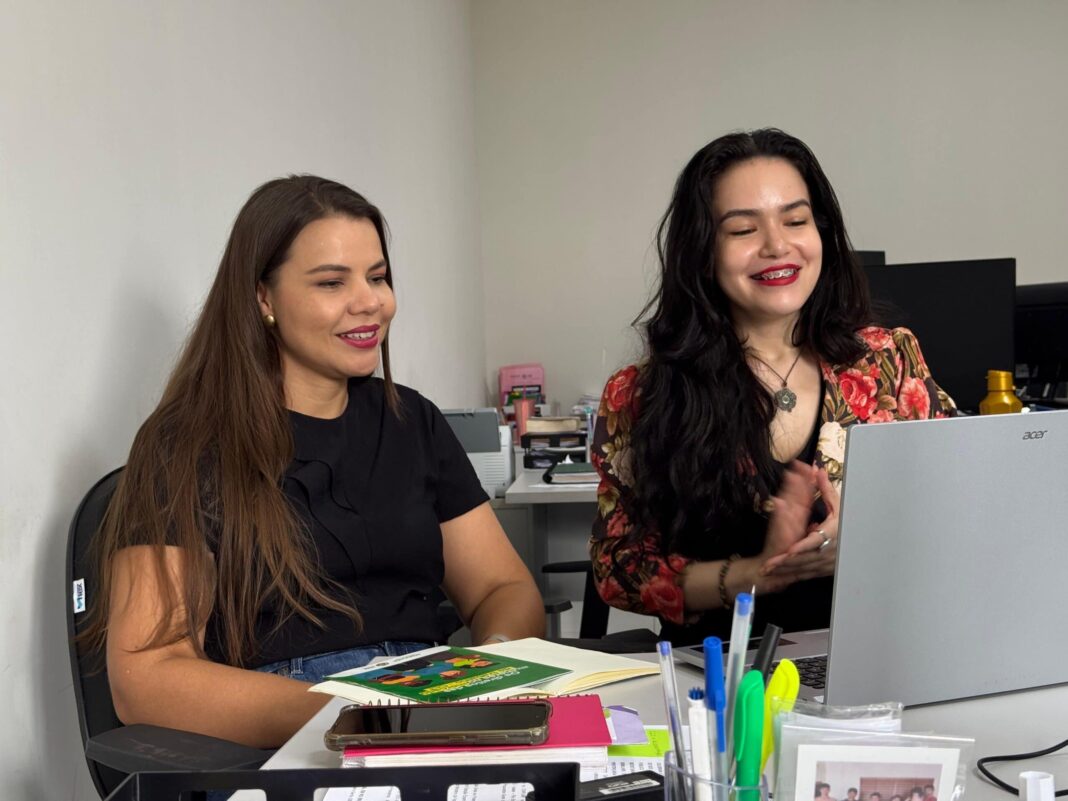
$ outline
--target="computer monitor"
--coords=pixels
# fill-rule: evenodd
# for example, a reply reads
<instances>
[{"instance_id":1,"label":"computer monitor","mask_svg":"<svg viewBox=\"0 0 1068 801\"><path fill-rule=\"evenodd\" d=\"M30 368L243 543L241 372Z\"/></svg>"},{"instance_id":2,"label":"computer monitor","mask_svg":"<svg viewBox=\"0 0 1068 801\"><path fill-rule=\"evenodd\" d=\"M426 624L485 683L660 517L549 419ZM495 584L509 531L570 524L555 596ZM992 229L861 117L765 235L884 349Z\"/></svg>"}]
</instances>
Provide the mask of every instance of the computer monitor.
<instances>
[{"instance_id":1,"label":"computer monitor","mask_svg":"<svg viewBox=\"0 0 1068 801\"><path fill-rule=\"evenodd\" d=\"M871 266L886 265L886 256L885 251L861 250L853 250L859 264L864 267Z\"/></svg>"},{"instance_id":2,"label":"computer monitor","mask_svg":"<svg viewBox=\"0 0 1068 801\"><path fill-rule=\"evenodd\" d=\"M865 266L879 322L889 327L904 326L915 332L934 378L963 411L975 412L986 393L986 374L988 370L1015 370L1014 329L1016 307L1015 258Z\"/></svg>"},{"instance_id":3,"label":"computer monitor","mask_svg":"<svg viewBox=\"0 0 1068 801\"><path fill-rule=\"evenodd\" d=\"M1015 361L1018 366L1026 365L1026 377L1019 374L1027 397L1042 403L1068 404L1068 282L1018 286L1016 290L1015 341Z\"/></svg>"}]
</instances>

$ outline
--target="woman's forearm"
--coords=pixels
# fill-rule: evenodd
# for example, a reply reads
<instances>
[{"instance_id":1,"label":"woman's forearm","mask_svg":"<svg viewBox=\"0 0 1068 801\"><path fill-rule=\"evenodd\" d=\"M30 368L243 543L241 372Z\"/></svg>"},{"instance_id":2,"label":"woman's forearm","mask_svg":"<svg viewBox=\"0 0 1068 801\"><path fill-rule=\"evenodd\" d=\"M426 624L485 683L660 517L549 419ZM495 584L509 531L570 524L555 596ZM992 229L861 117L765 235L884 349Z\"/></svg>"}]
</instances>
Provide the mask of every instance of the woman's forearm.
<instances>
[{"instance_id":1,"label":"woman's forearm","mask_svg":"<svg viewBox=\"0 0 1068 801\"><path fill-rule=\"evenodd\" d=\"M680 583L683 590L686 609L695 612L724 608L724 594L729 607L740 592L747 592L755 585L759 588L763 580L759 574L760 562L759 558L740 558L730 562L723 580L723 592L721 592L720 577L727 560L720 560L691 563L683 573Z\"/></svg>"},{"instance_id":2,"label":"woman's forearm","mask_svg":"<svg viewBox=\"0 0 1068 801\"><path fill-rule=\"evenodd\" d=\"M120 675L111 677L116 712L125 724L144 723L204 734L260 748L273 748L282 745L329 700L329 696L308 692L308 683L271 674L236 668L189 656L163 657L141 666L126 666Z\"/></svg>"}]
</instances>

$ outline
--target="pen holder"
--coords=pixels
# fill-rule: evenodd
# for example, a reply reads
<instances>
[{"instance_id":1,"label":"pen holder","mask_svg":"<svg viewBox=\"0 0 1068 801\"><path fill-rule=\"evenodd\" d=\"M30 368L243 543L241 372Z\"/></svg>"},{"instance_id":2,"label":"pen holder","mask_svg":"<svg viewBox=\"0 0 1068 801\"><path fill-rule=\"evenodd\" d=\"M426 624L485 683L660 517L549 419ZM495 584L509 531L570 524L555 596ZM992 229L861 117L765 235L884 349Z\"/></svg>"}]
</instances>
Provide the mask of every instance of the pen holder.
<instances>
[{"instance_id":1,"label":"pen holder","mask_svg":"<svg viewBox=\"0 0 1068 801\"><path fill-rule=\"evenodd\" d=\"M762 777L760 785L755 787L742 787L729 783L715 782L679 768L675 763L675 754L669 751L665 756L664 767L664 801L768 801L769 797L767 783Z\"/></svg>"}]
</instances>

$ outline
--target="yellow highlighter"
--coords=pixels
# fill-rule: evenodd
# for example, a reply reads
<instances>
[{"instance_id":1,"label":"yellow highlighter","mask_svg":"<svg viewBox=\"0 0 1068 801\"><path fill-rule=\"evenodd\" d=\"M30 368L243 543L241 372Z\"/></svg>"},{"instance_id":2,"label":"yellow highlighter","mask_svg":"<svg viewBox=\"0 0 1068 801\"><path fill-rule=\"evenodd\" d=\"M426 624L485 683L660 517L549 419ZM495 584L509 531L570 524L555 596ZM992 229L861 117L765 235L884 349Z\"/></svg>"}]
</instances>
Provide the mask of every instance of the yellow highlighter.
<instances>
[{"instance_id":1,"label":"yellow highlighter","mask_svg":"<svg viewBox=\"0 0 1068 801\"><path fill-rule=\"evenodd\" d=\"M781 711L788 711L792 709L800 688L800 677L795 664L790 659L782 659L773 673L765 691L764 722L761 767L762 772L773 749L774 741L773 722L776 714Z\"/></svg>"}]
</instances>

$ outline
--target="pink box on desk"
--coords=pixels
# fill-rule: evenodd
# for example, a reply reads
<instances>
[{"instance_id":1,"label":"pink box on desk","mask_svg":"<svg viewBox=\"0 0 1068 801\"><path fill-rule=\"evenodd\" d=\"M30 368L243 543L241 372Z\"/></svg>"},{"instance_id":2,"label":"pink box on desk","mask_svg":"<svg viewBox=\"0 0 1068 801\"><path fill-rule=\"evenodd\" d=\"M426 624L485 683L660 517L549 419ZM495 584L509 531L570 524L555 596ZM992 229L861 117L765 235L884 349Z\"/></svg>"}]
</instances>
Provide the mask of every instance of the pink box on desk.
<instances>
[{"instance_id":1,"label":"pink box on desk","mask_svg":"<svg viewBox=\"0 0 1068 801\"><path fill-rule=\"evenodd\" d=\"M499 401L502 406L507 404L509 394L514 387L538 386L544 395L544 369L540 363L527 363L499 367Z\"/></svg>"}]
</instances>

